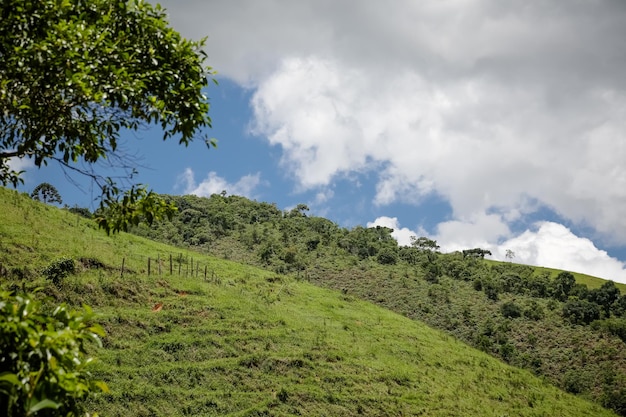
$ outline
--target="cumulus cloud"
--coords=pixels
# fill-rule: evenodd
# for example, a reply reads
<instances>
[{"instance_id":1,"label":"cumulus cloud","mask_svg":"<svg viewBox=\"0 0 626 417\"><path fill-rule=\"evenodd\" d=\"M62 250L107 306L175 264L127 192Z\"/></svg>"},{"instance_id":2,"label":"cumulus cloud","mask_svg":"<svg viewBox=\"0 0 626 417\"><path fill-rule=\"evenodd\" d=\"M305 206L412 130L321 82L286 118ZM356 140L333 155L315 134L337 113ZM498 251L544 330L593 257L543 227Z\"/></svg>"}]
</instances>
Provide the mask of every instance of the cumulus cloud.
<instances>
[{"instance_id":1,"label":"cumulus cloud","mask_svg":"<svg viewBox=\"0 0 626 417\"><path fill-rule=\"evenodd\" d=\"M392 236L397 240L399 245L410 245L411 236L426 236L437 241L444 253L477 247L490 250L493 254L492 259L505 261L507 250L514 251L514 262L531 265L548 267L582 273L619 282L626 283L626 263L609 256L606 251L599 249L588 239L577 236L564 226L553 222L538 222L533 227L516 236L512 236L506 224L495 214L465 222L457 221L444 222L438 226L437 234L430 236L422 230L414 231L401 225L397 218L382 216L377 218L372 222L367 222L367 227L384 226L394 229ZM487 239L483 238L485 230L489 231ZM509 239L503 240L505 236Z\"/></svg>"},{"instance_id":2,"label":"cumulus cloud","mask_svg":"<svg viewBox=\"0 0 626 417\"><path fill-rule=\"evenodd\" d=\"M569 270L626 283L626 265L622 262L609 256L606 251L600 250L588 239L576 236L565 226L551 222L538 222L532 230L527 230L523 233L500 244L494 252L494 257L503 261L507 248L515 253L515 262Z\"/></svg>"},{"instance_id":3,"label":"cumulus cloud","mask_svg":"<svg viewBox=\"0 0 626 417\"><path fill-rule=\"evenodd\" d=\"M387 227L393 229L393 231L391 234L396 240L400 246L409 246L411 243L411 236L418 236L418 234L410 229L405 227L401 227L397 218L393 217L382 216L377 218L372 222L367 222L367 227L374 227L378 226Z\"/></svg>"},{"instance_id":4,"label":"cumulus cloud","mask_svg":"<svg viewBox=\"0 0 626 417\"><path fill-rule=\"evenodd\" d=\"M7 160L8 165L11 170L18 172L27 170L34 167L34 163L31 159L23 158L12 157Z\"/></svg>"},{"instance_id":5,"label":"cumulus cloud","mask_svg":"<svg viewBox=\"0 0 626 417\"><path fill-rule=\"evenodd\" d=\"M191 168L187 168L178 178L177 183L177 188L182 189L185 194L191 194L203 197L208 197L214 194L218 194L224 191L229 194L234 195L239 195L254 199L254 189L261 184L260 173L244 176L234 183L230 183L225 179L221 177L215 172L209 172L206 178L199 183L195 182L195 174Z\"/></svg>"},{"instance_id":6,"label":"cumulus cloud","mask_svg":"<svg viewBox=\"0 0 626 417\"><path fill-rule=\"evenodd\" d=\"M350 178L353 173L373 173L377 180L374 203L381 206L400 201L417 205L432 193L448 201L452 209L452 219L438 226L438 235L464 237L450 242L481 244L511 238L508 225L545 206L571 222L589 226L613 244L626 244L626 219L621 212L626 203L626 85L623 41L626 37L626 2L604 0L593 2L502 2L498 0L398 1L392 7L382 2L316 0L259 2L251 0L204 2L198 0L181 3L168 0L172 20L185 34L197 38L208 35L208 58L221 74L253 89L253 132L283 150L282 166L293 174L297 189L325 189L338 177Z\"/></svg>"}]
</instances>

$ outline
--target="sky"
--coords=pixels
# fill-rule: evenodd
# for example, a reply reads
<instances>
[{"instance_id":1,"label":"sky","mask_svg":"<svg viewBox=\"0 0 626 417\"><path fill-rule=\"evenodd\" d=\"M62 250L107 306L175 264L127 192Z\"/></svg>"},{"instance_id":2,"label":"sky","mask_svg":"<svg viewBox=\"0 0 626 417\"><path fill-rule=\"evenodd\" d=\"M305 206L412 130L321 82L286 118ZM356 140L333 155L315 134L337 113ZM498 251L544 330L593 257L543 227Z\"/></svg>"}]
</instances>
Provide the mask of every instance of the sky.
<instances>
[{"instance_id":1,"label":"sky","mask_svg":"<svg viewBox=\"0 0 626 417\"><path fill-rule=\"evenodd\" d=\"M514 262L560 268L626 283L626 70L626 2L619 0L534 0L441 0L370 2L351 0L168 0L160 2L168 11L172 26L191 39L207 38L208 63L217 71L219 84L208 89L214 128L208 133L218 140L218 148L209 150L201 142L186 149L172 142L161 142L158 128L127 134L126 146L141 158L142 166L138 179L160 193L209 195L223 191L290 208L304 202L312 215L327 217L344 227L382 225L391 227L400 245L410 244L410 236L427 236L436 240L444 252L477 247L492 250L493 259L504 260L507 249L515 252ZM87 183L77 190L56 167L26 173L25 191L46 180L57 187L67 204L94 207L94 191Z\"/></svg>"}]
</instances>

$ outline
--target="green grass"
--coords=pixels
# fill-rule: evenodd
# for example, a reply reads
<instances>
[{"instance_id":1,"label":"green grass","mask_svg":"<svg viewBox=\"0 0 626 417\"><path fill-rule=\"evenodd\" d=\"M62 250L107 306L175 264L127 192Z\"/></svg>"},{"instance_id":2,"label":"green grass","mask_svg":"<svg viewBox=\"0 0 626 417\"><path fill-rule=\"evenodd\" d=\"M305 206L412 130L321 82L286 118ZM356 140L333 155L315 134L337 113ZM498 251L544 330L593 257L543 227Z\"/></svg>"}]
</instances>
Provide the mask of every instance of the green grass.
<instances>
[{"instance_id":1,"label":"green grass","mask_svg":"<svg viewBox=\"0 0 626 417\"><path fill-rule=\"evenodd\" d=\"M91 223L65 211L39 204L13 192L0 188L0 261L4 286L33 288L40 285L55 302L66 301L77 306L84 302L93 306L107 332L103 348L91 348L99 359L93 373L108 383L112 392L94 397L88 407L102 416L257 416L261 415L370 416L422 415L431 416L610 416L615 414L580 398L564 393L528 372L514 368L418 322L338 291L323 289L289 277L171 247L125 234L109 237L94 228ZM64 280L59 288L44 280L39 271L60 256L95 259L103 264L98 268L81 267L81 272ZM188 262L169 274L169 254L193 261L199 268L198 276L186 274ZM160 275L153 260L150 277L147 273L147 257L164 260ZM122 277L122 259L126 270Z\"/></svg>"},{"instance_id":2,"label":"green grass","mask_svg":"<svg viewBox=\"0 0 626 417\"><path fill-rule=\"evenodd\" d=\"M600 278L593 276L581 273L575 272L571 272L575 278L577 283L584 284L590 289L600 288L606 281L607 279ZM545 272L550 274L553 278L563 271L558 269L538 266L533 266L536 274L543 273ZM620 289L622 294L626 294L626 284L617 282L615 282L615 286ZM503 264L504 262L485 259L488 264ZM512 265L522 265L520 264L512 263Z\"/></svg>"}]
</instances>

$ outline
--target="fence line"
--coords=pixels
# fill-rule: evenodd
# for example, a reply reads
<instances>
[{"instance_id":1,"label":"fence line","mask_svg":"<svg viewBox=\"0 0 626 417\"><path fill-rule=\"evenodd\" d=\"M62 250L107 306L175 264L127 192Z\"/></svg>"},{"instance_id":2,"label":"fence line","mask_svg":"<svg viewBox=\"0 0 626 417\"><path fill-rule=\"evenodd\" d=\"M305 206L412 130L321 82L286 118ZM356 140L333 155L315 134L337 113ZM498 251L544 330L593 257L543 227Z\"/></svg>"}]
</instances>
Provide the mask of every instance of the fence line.
<instances>
[{"instance_id":1,"label":"fence line","mask_svg":"<svg viewBox=\"0 0 626 417\"><path fill-rule=\"evenodd\" d=\"M181 253L174 255L170 253L166 255L165 254L157 253L156 257L152 256L145 258L141 255L129 255L123 256L121 262L120 277L123 278L125 274L132 273L142 273L141 271L135 272L128 268L127 261L127 257L136 261L141 258L145 259L146 270L143 272L150 276L162 276L169 272L169 276L182 276L188 278L198 278L202 274L204 280L213 279L216 277L215 270L211 269L208 264L201 265L201 262L192 256L187 255L185 256ZM168 268L163 262L169 262ZM179 265L175 269L175 264Z\"/></svg>"}]
</instances>

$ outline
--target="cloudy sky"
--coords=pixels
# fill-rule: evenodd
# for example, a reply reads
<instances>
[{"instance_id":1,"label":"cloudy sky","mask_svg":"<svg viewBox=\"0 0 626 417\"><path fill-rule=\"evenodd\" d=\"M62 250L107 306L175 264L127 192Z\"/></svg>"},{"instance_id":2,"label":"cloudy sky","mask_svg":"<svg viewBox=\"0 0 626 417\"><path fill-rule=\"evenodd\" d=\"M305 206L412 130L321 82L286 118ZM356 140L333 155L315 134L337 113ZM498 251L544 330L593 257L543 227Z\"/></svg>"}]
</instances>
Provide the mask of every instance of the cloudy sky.
<instances>
[{"instance_id":1,"label":"cloudy sky","mask_svg":"<svg viewBox=\"0 0 626 417\"><path fill-rule=\"evenodd\" d=\"M209 195L224 190L288 208L302 202L309 205L312 214L327 217L345 227L380 224L394 228L399 243L407 244L411 235L434 237L445 251L481 246L492 250L494 259L503 259L507 249L514 250L517 262L562 268L626 282L626 70L626 2L620 0L568 1L432 0L414 1L298 0L168 0L161 3L168 9L171 24L187 37L197 39L207 36L209 63L217 70L220 85L209 90L218 149L207 151L203 144L186 149L157 142L158 131L139 132L134 139L147 168L139 179L162 193ZM80 204L91 196L87 188L82 194L62 189ZM29 173L27 185L36 185L38 173Z\"/></svg>"}]
</instances>

